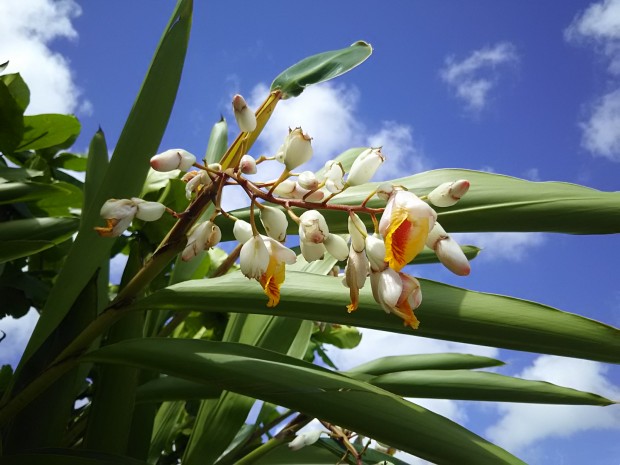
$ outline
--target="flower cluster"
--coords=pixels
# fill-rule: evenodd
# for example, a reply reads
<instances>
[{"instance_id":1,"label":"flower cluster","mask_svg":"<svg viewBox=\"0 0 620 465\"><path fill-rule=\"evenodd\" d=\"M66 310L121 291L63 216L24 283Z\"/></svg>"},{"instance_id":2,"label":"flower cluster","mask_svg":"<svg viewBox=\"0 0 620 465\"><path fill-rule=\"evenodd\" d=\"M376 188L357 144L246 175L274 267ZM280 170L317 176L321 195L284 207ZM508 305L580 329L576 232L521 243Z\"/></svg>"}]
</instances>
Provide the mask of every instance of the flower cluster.
<instances>
[{"instance_id":1,"label":"flower cluster","mask_svg":"<svg viewBox=\"0 0 620 465\"><path fill-rule=\"evenodd\" d=\"M355 311L360 305L360 290L369 278L374 300L388 313L392 313L403 319L405 325L416 328L420 325L413 311L422 303L422 293L419 281L402 270L426 247L432 249L447 268L459 275L467 275L470 271L469 262L460 247L437 221L437 214L431 206L448 207L455 204L469 190L469 181L461 180L441 184L426 196L420 197L402 187L386 183L380 184L360 205L339 205L333 198L350 187L367 184L386 159L380 148L367 148L360 153L347 171L339 160L329 160L317 174L310 171L293 172L313 157L312 140L301 128L290 129L282 145L272 157L243 155L235 166L224 169L219 164L203 165L196 162L196 157L183 149L173 149L151 157L151 167L159 171L183 170L188 172L181 179L186 182L186 197L194 202L207 188L216 205L213 216L207 221L196 224L188 231L186 244L181 256L183 260L189 260L218 244L223 234L214 220L220 215L234 221L233 234L240 244L239 267L244 276L259 282L268 298L268 306L273 307L279 303L281 286L285 279L285 266L296 262L297 256L285 243L290 219L297 223L301 253L306 261L321 260L328 254L340 262L346 261L343 282L350 294L349 312ZM118 236L128 227L134 217L146 221L158 220L167 208L161 204L134 198L106 201L100 213L107 221L107 226L96 230L103 236ZM235 217L221 208L224 187L232 184L240 186L247 193L251 204L249 222ZM241 95L233 97L233 113L243 134L256 130L258 120ZM348 214L349 242L341 235L330 232L328 223L320 210L337 210ZM267 182L250 181L246 176L257 173L259 163L275 161L284 165L279 179ZM365 205L374 196L386 202L385 208L370 208ZM372 223L375 230L370 234L365 226ZM366 215L370 221L364 222L359 215ZM256 221L257 215L262 225L262 233ZM299 209L306 210L297 217Z\"/></svg>"}]
</instances>

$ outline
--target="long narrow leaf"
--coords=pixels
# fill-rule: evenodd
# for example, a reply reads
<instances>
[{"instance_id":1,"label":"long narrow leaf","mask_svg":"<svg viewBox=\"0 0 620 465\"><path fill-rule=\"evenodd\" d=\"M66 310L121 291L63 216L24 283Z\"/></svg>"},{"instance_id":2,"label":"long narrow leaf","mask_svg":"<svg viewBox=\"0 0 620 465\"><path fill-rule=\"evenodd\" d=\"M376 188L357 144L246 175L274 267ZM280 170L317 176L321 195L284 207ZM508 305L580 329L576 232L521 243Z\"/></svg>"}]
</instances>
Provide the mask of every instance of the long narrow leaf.
<instances>
[{"instance_id":1,"label":"long narrow leaf","mask_svg":"<svg viewBox=\"0 0 620 465\"><path fill-rule=\"evenodd\" d=\"M445 418L378 388L288 356L246 345L195 340L163 339L143 339L123 342L94 351L84 357L86 361L128 364L147 369L160 371L197 382L212 383L221 387L307 413L390 444L395 447L439 464L483 464L523 463L512 455Z\"/></svg>"},{"instance_id":2,"label":"long narrow leaf","mask_svg":"<svg viewBox=\"0 0 620 465\"><path fill-rule=\"evenodd\" d=\"M616 363L620 363L620 331L608 325L537 303L504 296L471 291L427 280L420 280L424 297L422 305L416 312L421 323L417 331L404 326L399 318L386 314L374 300L367 285L360 293L360 307L355 313L347 314L348 295L339 278L292 272L288 272L286 281L283 286L280 304L274 309L268 308L261 287L250 282L238 272L218 279L200 280L175 285L157 292L135 304L135 309L168 309L181 308L199 311L227 311L245 313L277 314L292 317L378 329L407 334L519 350L567 356Z\"/></svg>"}]
</instances>

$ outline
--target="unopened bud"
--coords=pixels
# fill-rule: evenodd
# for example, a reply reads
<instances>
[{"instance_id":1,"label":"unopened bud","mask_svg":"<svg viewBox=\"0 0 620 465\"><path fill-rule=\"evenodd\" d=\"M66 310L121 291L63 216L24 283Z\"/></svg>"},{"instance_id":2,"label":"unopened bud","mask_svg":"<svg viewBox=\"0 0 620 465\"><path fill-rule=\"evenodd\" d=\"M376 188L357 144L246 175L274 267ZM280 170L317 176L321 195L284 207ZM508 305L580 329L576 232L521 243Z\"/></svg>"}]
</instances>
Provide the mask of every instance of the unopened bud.
<instances>
[{"instance_id":1,"label":"unopened bud","mask_svg":"<svg viewBox=\"0 0 620 465\"><path fill-rule=\"evenodd\" d=\"M196 157L192 154L182 149L171 149L154 156L150 159L150 164L153 169L157 171L164 172L171 171L177 169L184 171L186 171L193 166L196 161Z\"/></svg>"},{"instance_id":2,"label":"unopened bud","mask_svg":"<svg viewBox=\"0 0 620 465\"><path fill-rule=\"evenodd\" d=\"M332 193L337 193L341 192L344 188L344 176L345 172L343 167L341 163L334 160L328 160L325 165L325 186L328 191Z\"/></svg>"},{"instance_id":3,"label":"unopened bud","mask_svg":"<svg viewBox=\"0 0 620 465\"><path fill-rule=\"evenodd\" d=\"M365 239L367 235L367 231L366 227L362 221L357 214L353 213L348 217L348 230L351 237L351 245L352 249L356 252L362 252L365 248Z\"/></svg>"},{"instance_id":4,"label":"unopened bud","mask_svg":"<svg viewBox=\"0 0 620 465\"><path fill-rule=\"evenodd\" d=\"M308 190L312 190L318 188L319 182L314 173L310 171L305 171L300 173L297 181L299 185L303 188Z\"/></svg>"},{"instance_id":5,"label":"unopened bud","mask_svg":"<svg viewBox=\"0 0 620 465\"><path fill-rule=\"evenodd\" d=\"M250 155L247 154L242 156L240 161L239 166L240 171L244 174L257 174L257 169L256 160Z\"/></svg>"},{"instance_id":6,"label":"unopened bud","mask_svg":"<svg viewBox=\"0 0 620 465\"><path fill-rule=\"evenodd\" d=\"M251 225L247 222L243 220L238 220L234 222L233 230L233 234L236 239L239 243L243 244L253 237L253 231Z\"/></svg>"},{"instance_id":7,"label":"unopened bud","mask_svg":"<svg viewBox=\"0 0 620 465\"><path fill-rule=\"evenodd\" d=\"M156 202L145 201L136 197L131 199L137 207L136 215L135 215L138 219L149 222L151 221L155 221L161 218L164 213L166 208L162 203Z\"/></svg>"},{"instance_id":8,"label":"unopened bud","mask_svg":"<svg viewBox=\"0 0 620 465\"><path fill-rule=\"evenodd\" d=\"M327 223L323 215L319 212L315 210L306 210L300 217L299 231L300 241L315 244L323 243L329 234L329 231Z\"/></svg>"},{"instance_id":9,"label":"unopened bud","mask_svg":"<svg viewBox=\"0 0 620 465\"><path fill-rule=\"evenodd\" d=\"M266 206L264 206L260 211L260 219L268 236L280 242L284 241L286 237L286 233L288 225L287 215L281 210L277 208Z\"/></svg>"},{"instance_id":10,"label":"unopened bud","mask_svg":"<svg viewBox=\"0 0 620 465\"><path fill-rule=\"evenodd\" d=\"M369 148L361 153L355 160L352 165L346 183L352 186L364 184L370 180L380 166L385 160L380 148Z\"/></svg>"},{"instance_id":11,"label":"unopened bud","mask_svg":"<svg viewBox=\"0 0 620 465\"><path fill-rule=\"evenodd\" d=\"M349 249L346 240L340 236L336 234L330 234L324 239L323 243L328 252L335 258L340 261L344 261L348 257L349 253Z\"/></svg>"},{"instance_id":12,"label":"unopened bud","mask_svg":"<svg viewBox=\"0 0 620 465\"><path fill-rule=\"evenodd\" d=\"M318 430L314 430L298 434L287 446L294 451L300 450L302 448L313 444L317 442L321 435L322 431Z\"/></svg>"},{"instance_id":13,"label":"unopened bud","mask_svg":"<svg viewBox=\"0 0 620 465\"><path fill-rule=\"evenodd\" d=\"M365 247L367 256L370 263L371 271L376 272L382 271L387 267L387 263L385 261L386 249L384 241L379 237L375 235L367 235L365 243Z\"/></svg>"},{"instance_id":14,"label":"unopened bud","mask_svg":"<svg viewBox=\"0 0 620 465\"><path fill-rule=\"evenodd\" d=\"M190 231L187 244L182 254L182 260L187 261L194 257L203 250L207 250L213 247L219 243L221 239L221 231L219 227L211 221L207 221L197 225Z\"/></svg>"},{"instance_id":15,"label":"unopened bud","mask_svg":"<svg viewBox=\"0 0 620 465\"><path fill-rule=\"evenodd\" d=\"M457 203L467 192L470 186L469 180L459 180L457 181L444 183L435 188L428 196L429 201L434 205L440 207L448 207Z\"/></svg>"},{"instance_id":16,"label":"unopened bud","mask_svg":"<svg viewBox=\"0 0 620 465\"><path fill-rule=\"evenodd\" d=\"M301 126L293 130L289 130L289 133L283 144L276 155L276 159L285 165L288 171L291 171L310 160L313 153L311 143L311 137L308 135L303 133Z\"/></svg>"},{"instance_id":17,"label":"unopened bud","mask_svg":"<svg viewBox=\"0 0 620 465\"><path fill-rule=\"evenodd\" d=\"M471 268L468 260L458 243L447 233L439 223L435 222L434 226L427 238L426 245L434 250L441 263L447 268L454 273L461 276L465 276L469 275Z\"/></svg>"},{"instance_id":18,"label":"unopened bud","mask_svg":"<svg viewBox=\"0 0 620 465\"><path fill-rule=\"evenodd\" d=\"M377 197L381 199L381 200L388 201L389 197L390 197L394 190L394 186L389 182L383 182L377 187L376 192Z\"/></svg>"},{"instance_id":19,"label":"unopened bud","mask_svg":"<svg viewBox=\"0 0 620 465\"><path fill-rule=\"evenodd\" d=\"M232 104L234 112L234 116L241 131L244 132L251 132L255 129L257 124L256 117L254 113L247 105L245 99L241 95L237 94L233 98Z\"/></svg>"}]
</instances>

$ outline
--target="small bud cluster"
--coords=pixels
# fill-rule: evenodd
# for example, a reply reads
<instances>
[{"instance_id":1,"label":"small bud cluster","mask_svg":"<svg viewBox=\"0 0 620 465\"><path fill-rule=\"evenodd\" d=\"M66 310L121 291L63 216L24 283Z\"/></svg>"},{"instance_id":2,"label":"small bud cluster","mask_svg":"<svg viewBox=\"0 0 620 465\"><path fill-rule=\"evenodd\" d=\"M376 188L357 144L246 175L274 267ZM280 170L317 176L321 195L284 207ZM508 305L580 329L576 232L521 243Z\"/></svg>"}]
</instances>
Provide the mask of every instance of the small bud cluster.
<instances>
[{"instance_id":1,"label":"small bud cluster","mask_svg":"<svg viewBox=\"0 0 620 465\"><path fill-rule=\"evenodd\" d=\"M348 172L338 160L328 160L318 175L310 171L292 172L313 158L312 138L299 127L291 130L273 157L255 158L249 154L243 155L236 166L224 170L218 163L204 166L196 162L196 157L183 149L172 149L151 157L151 168L160 171L186 170L181 179L186 183L186 197L192 202L204 192L215 201L215 211L210 220L193 225L187 234L187 242L180 258L186 261L217 245L223 236L215 220L221 215L234 221L233 234L240 244L239 265L243 275L259 282L268 298L268 306L276 306L280 299L280 288L285 279L285 266L296 262L296 254L284 244L289 226L289 217L297 223L301 253L306 261L322 260L328 253L338 261L346 261L343 283L349 290L351 302L347 308L350 313L360 306L359 292L369 278L374 299L385 311L400 316L406 325L417 328L419 323L413 312L423 300L419 281L402 270L426 247L433 250L448 269L459 275L467 275L470 271L469 263L460 247L437 222L437 213L429 204L439 207L453 206L469 190L469 181L461 180L442 184L422 198L398 186L382 182L361 205L340 205L330 200L350 187L367 184L386 159L380 148L367 148L358 155ZM100 211L108 226L96 229L103 236L119 236L135 218L150 222L158 218L168 209L161 204L134 198L107 201ZM231 184L240 186L249 197L251 206L249 222L236 218L222 209L221 203L224 187ZM242 133L253 132L257 126L256 117L241 95L235 95L232 103L235 117ZM349 244L342 236L330 232L326 219L319 210L336 210L348 213ZM269 182L250 181L246 176L257 173L259 164L270 159L283 164L282 174L277 180ZM373 195L386 202L385 208L369 208L365 204ZM359 215L368 215L375 227L371 234ZM254 213L257 208L263 232L259 231ZM305 210L299 217L292 208Z\"/></svg>"}]
</instances>

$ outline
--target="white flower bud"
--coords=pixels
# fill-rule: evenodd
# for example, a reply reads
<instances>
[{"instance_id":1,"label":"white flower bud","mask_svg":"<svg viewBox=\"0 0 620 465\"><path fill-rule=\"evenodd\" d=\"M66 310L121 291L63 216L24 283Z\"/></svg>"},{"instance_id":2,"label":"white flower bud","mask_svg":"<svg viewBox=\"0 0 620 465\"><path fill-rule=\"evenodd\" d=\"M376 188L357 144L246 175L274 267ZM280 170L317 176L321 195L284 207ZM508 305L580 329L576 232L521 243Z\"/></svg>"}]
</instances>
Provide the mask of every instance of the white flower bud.
<instances>
[{"instance_id":1,"label":"white flower bud","mask_svg":"<svg viewBox=\"0 0 620 465\"><path fill-rule=\"evenodd\" d=\"M394 189L393 185L389 182L383 182L377 187L376 192L377 197L381 199L382 200L387 201L391 195L393 193Z\"/></svg>"},{"instance_id":2,"label":"white flower bud","mask_svg":"<svg viewBox=\"0 0 620 465\"><path fill-rule=\"evenodd\" d=\"M253 233L252 229L251 224L243 220L238 220L234 222L233 230L233 234L236 239L239 243L244 244L253 237Z\"/></svg>"},{"instance_id":3,"label":"white flower bud","mask_svg":"<svg viewBox=\"0 0 620 465\"><path fill-rule=\"evenodd\" d=\"M457 242L447 233L439 223L436 222L426 241L426 245L434 250L441 263L452 272L460 276L465 276L469 275L471 268L467 258Z\"/></svg>"},{"instance_id":4,"label":"white flower bud","mask_svg":"<svg viewBox=\"0 0 620 465\"><path fill-rule=\"evenodd\" d=\"M256 117L254 113L247 105L246 100L240 95L238 94L233 97L232 103L234 114L234 116L239 127L242 132L251 132L255 130L257 123Z\"/></svg>"},{"instance_id":5,"label":"white flower bud","mask_svg":"<svg viewBox=\"0 0 620 465\"><path fill-rule=\"evenodd\" d=\"M314 243L304 241L300 241L300 245L301 253L304 258L307 262L311 262L317 260L323 260L326 249L323 243L316 244Z\"/></svg>"},{"instance_id":6,"label":"white flower bud","mask_svg":"<svg viewBox=\"0 0 620 465\"><path fill-rule=\"evenodd\" d=\"M199 170L197 171L191 171L187 173L182 178L182 180L187 182L186 187L186 197L188 200L191 199L193 192L198 192L199 188L203 188L204 186L208 186L212 181L208 174L206 170Z\"/></svg>"},{"instance_id":7,"label":"white flower bud","mask_svg":"<svg viewBox=\"0 0 620 465\"><path fill-rule=\"evenodd\" d=\"M153 202L145 201L136 197L131 199L137 207L136 215L135 215L138 219L149 222L151 221L155 221L161 218L165 211L166 207L162 204L158 202Z\"/></svg>"},{"instance_id":8,"label":"white flower bud","mask_svg":"<svg viewBox=\"0 0 620 465\"><path fill-rule=\"evenodd\" d=\"M136 203L129 199L109 199L101 206L100 215L105 219L123 219L129 217L133 218L137 210Z\"/></svg>"},{"instance_id":9,"label":"white flower bud","mask_svg":"<svg viewBox=\"0 0 620 465\"><path fill-rule=\"evenodd\" d=\"M260 211L260 218L263 225L268 236L280 242L285 241L288 224L287 215L280 209L268 206L264 206Z\"/></svg>"},{"instance_id":10,"label":"white flower bud","mask_svg":"<svg viewBox=\"0 0 620 465\"><path fill-rule=\"evenodd\" d=\"M294 196L297 184L295 181L287 179L283 181L274 188L274 194L282 198L297 198Z\"/></svg>"},{"instance_id":11,"label":"white flower bud","mask_svg":"<svg viewBox=\"0 0 620 465\"><path fill-rule=\"evenodd\" d=\"M187 261L193 258L201 252L201 251L210 249L219 243L221 239L221 229L211 221L206 221L193 227L188 236L188 242L182 254L182 260Z\"/></svg>"},{"instance_id":12,"label":"white flower bud","mask_svg":"<svg viewBox=\"0 0 620 465\"><path fill-rule=\"evenodd\" d=\"M192 154L182 149L171 149L154 156L150 159L151 166L155 171L165 172L177 169L184 171L186 171L193 166L196 161L196 157Z\"/></svg>"},{"instance_id":13,"label":"white flower bud","mask_svg":"<svg viewBox=\"0 0 620 465\"><path fill-rule=\"evenodd\" d=\"M329 234L329 230L325 219L321 213L315 210L308 210L300 216L299 233L300 241L315 244L323 243Z\"/></svg>"},{"instance_id":14,"label":"white flower bud","mask_svg":"<svg viewBox=\"0 0 620 465\"><path fill-rule=\"evenodd\" d=\"M459 180L452 182L447 182L440 185L428 194L429 201L434 205L440 207L448 207L457 203L467 192L470 186L469 180Z\"/></svg>"},{"instance_id":15,"label":"white flower bud","mask_svg":"<svg viewBox=\"0 0 620 465\"><path fill-rule=\"evenodd\" d=\"M313 430L311 431L305 432L297 435L287 446L294 451L300 450L302 448L313 444L317 442L323 432L319 430Z\"/></svg>"},{"instance_id":16,"label":"white flower bud","mask_svg":"<svg viewBox=\"0 0 620 465\"><path fill-rule=\"evenodd\" d=\"M308 135L303 133L302 129L299 127L293 130L289 130L289 133L283 144L276 155L276 159L285 165L287 170L291 171L310 160L313 153L311 143L311 137Z\"/></svg>"},{"instance_id":17,"label":"white flower bud","mask_svg":"<svg viewBox=\"0 0 620 465\"><path fill-rule=\"evenodd\" d=\"M240 161L239 166L240 171L244 174L257 174L257 169L256 160L250 155L247 154L242 156Z\"/></svg>"},{"instance_id":18,"label":"white flower bud","mask_svg":"<svg viewBox=\"0 0 620 465\"><path fill-rule=\"evenodd\" d=\"M349 249L346 240L340 236L335 234L329 234L326 238L323 243L330 254L335 258L340 261L344 260L348 257L349 253Z\"/></svg>"},{"instance_id":19,"label":"white flower bud","mask_svg":"<svg viewBox=\"0 0 620 465\"><path fill-rule=\"evenodd\" d=\"M304 189L308 190L312 190L318 188L319 182L314 173L310 171L303 171L298 177L297 184Z\"/></svg>"},{"instance_id":20,"label":"white flower bud","mask_svg":"<svg viewBox=\"0 0 620 465\"><path fill-rule=\"evenodd\" d=\"M387 266L385 259L386 250L384 241L379 237L375 235L367 235L365 243L366 253L370 263L371 269L374 272L380 271L384 270Z\"/></svg>"},{"instance_id":21,"label":"white flower bud","mask_svg":"<svg viewBox=\"0 0 620 465\"><path fill-rule=\"evenodd\" d=\"M351 248L357 252L362 252L365 248L365 239L367 235L367 231L366 227L362 221L357 214L353 213L354 214L349 215L348 222L348 230L351 237Z\"/></svg>"},{"instance_id":22,"label":"white flower bud","mask_svg":"<svg viewBox=\"0 0 620 465\"><path fill-rule=\"evenodd\" d=\"M347 179L347 184L353 186L367 183L372 177L381 164L385 161L385 157L381 152L381 148L369 148L361 153L355 160L352 165Z\"/></svg>"},{"instance_id":23,"label":"white flower bud","mask_svg":"<svg viewBox=\"0 0 620 465\"><path fill-rule=\"evenodd\" d=\"M344 176L345 172L343 167L341 163L334 160L328 160L325 165L325 186L328 191L332 193L336 193L341 192L344 188Z\"/></svg>"}]
</instances>

